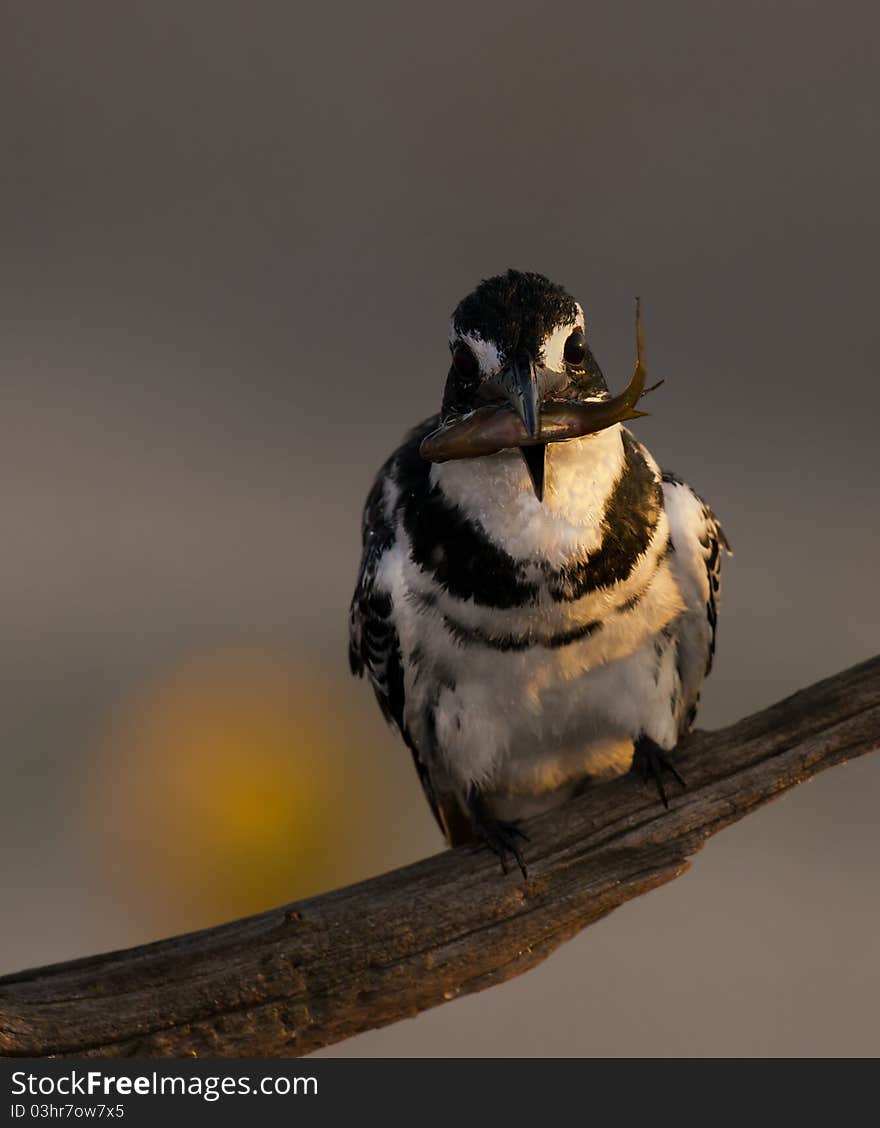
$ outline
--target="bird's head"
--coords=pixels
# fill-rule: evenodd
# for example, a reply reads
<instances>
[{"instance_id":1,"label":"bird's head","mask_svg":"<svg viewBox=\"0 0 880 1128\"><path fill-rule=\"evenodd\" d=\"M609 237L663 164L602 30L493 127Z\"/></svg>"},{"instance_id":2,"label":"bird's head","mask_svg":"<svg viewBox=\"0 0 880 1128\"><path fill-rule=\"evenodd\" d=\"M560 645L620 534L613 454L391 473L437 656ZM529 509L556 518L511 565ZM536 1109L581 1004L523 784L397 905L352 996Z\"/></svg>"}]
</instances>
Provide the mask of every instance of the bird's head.
<instances>
[{"instance_id":1,"label":"bird's head","mask_svg":"<svg viewBox=\"0 0 880 1128\"><path fill-rule=\"evenodd\" d=\"M511 271L485 280L455 308L450 327L451 365L445 386L440 427L423 440L421 454L430 462L481 456L516 447L523 453L538 499L543 497L544 459L547 444L594 433L616 423L646 414L635 409L645 385L640 322L637 311L638 360L633 378L624 393L610 398L604 377L590 350L582 307L562 288L538 273Z\"/></svg>"}]
</instances>

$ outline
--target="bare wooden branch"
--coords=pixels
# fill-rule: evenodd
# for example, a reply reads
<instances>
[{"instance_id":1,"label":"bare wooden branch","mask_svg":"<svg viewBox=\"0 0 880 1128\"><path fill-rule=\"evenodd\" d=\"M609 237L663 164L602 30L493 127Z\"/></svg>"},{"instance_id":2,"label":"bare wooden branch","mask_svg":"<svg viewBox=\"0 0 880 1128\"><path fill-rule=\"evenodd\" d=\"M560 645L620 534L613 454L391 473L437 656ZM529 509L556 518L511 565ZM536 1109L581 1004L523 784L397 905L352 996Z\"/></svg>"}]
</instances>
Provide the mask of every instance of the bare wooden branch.
<instances>
[{"instance_id":1,"label":"bare wooden branch","mask_svg":"<svg viewBox=\"0 0 880 1128\"><path fill-rule=\"evenodd\" d=\"M876 748L880 742L880 656L815 685L721 731L693 734L676 761L691 785L684 795L676 791L666 812L651 791L631 776L596 788L559 810L528 825L530 877L502 876L494 856L464 848L449 851L369 881L236 922L145 946L0 978L0 1050L4 1055L297 1056L510 978L539 963L562 942L623 903L680 875L706 838L819 771Z\"/></svg>"}]
</instances>

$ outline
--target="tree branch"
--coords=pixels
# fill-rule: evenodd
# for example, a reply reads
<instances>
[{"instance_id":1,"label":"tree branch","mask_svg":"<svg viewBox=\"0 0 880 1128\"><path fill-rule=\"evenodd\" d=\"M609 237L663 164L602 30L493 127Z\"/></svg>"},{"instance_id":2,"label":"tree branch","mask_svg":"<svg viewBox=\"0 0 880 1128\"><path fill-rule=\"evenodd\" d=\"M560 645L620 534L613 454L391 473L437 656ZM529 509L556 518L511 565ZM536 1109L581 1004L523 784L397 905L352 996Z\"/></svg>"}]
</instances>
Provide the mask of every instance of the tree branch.
<instances>
[{"instance_id":1,"label":"tree branch","mask_svg":"<svg viewBox=\"0 0 880 1128\"><path fill-rule=\"evenodd\" d=\"M6 1055L297 1056L510 978L538 964L561 943L623 903L680 875L706 838L819 771L880 746L880 656L815 685L724 730L692 734L675 759L691 786L664 811L652 791L630 776L593 789L560 810L530 821L529 880L501 875L495 856L465 848L446 852L383 876L250 918L153 944L0 978L0 1053Z\"/></svg>"}]
</instances>

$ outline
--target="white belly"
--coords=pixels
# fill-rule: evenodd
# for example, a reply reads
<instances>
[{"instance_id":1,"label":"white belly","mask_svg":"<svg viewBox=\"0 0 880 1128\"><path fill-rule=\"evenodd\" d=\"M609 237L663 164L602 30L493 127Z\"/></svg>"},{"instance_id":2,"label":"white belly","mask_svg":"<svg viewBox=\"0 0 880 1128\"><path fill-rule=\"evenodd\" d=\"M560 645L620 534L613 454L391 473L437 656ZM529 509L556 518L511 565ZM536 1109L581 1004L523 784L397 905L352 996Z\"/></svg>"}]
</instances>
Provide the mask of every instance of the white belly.
<instances>
[{"instance_id":1,"label":"white belly","mask_svg":"<svg viewBox=\"0 0 880 1128\"><path fill-rule=\"evenodd\" d=\"M524 654L492 654L476 664L469 653L468 676L439 691L433 720L442 767L457 793L464 795L473 784L485 795L517 807L516 818L562 801L577 783L588 777L606 777L626 771L631 764L634 738L644 731L664 747L673 747L678 737L677 722L671 703L676 691L675 647L667 644L659 657L652 638L633 653L598 667L578 672L570 654L537 649Z\"/></svg>"}]
</instances>

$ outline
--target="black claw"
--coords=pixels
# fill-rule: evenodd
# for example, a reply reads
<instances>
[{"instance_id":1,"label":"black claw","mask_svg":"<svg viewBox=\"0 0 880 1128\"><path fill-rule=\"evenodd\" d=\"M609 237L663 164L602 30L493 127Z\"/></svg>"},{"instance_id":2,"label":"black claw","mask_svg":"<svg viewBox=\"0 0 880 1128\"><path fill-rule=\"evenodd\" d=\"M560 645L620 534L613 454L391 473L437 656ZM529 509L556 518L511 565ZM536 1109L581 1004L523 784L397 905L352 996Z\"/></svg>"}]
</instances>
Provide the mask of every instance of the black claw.
<instances>
[{"instance_id":1,"label":"black claw","mask_svg":"<svg viewBox=\"0 0 880 1128\"><path fill-rule=\"evenodd\" d=\"M633 758L633 769L640 772L643 782L647 783L649 778L653 779L664 807L668 809L669 804L662 777L663 771L668 771L683 789L687 788L687 782L671 762L662 748L650 738L642 736L636 743Z\"/></svg>"},{"instance_id":2,"label":"black claw","mask_svg":"<svg viewBox=\"0 0 880 1128\"><path fill-rule=\"evenodd\" d=\"M503 873L508 874L507 857L508 853L513 856L525 880L528 876L527 868L516 837L526 837L517 825L483 817L475 826L476 832L485 845L495 853L499 860Z\"/></svg>"},{"instance_id":3,"label":"black claw","mask_svg":"<svg viewBox=\"0 0 880 1128\"><path fill-rule=\"evenodd\" d=\"M669 806L668 798L662 781L661 774L656 774L656 784L660 797L665 809L668 810Z\"/></svg>"},{"instance_id":4,"label":"black claw","mask_svg":"<svg viewBox=\"0 0 880 1128\"><path fill-rule=\"evenodd\" d=\"M527 868L517 838L529 841L529 837L516 823L497 820L488 814L477 792L472 791L469 802L475 835L499 858L502 872L508 874L507 855L512 854L522 874L524 881L528 878Z\"/></svg>"}]
</instances>

